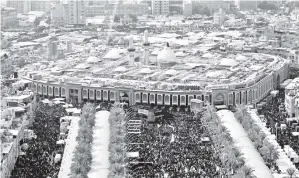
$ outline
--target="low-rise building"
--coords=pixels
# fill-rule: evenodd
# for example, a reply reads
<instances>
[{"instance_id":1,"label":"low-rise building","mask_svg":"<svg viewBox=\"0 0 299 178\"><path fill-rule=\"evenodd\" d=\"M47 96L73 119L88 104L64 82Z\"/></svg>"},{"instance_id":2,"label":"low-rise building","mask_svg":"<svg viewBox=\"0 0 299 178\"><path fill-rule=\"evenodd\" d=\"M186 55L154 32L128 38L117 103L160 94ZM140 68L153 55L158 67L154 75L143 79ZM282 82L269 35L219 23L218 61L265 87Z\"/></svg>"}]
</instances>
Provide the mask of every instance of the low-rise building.
<instances>
[{"instance_id":1,"label":"low-rise building","mask_svg":"<svg viewBox=\"0 0 299 178\"><path fill-rule=\"evenodd\" d=\"M298 104L294 101L298 101L299 95L299 78L295 78L286 86L285 91L285 106L287 114L291 117L295 117L295 112L296 104Z\"/></svg>"},{"instance_id":2,"label":"low-rise building","mask_svg":"<svg viewBox=\"0 0 299 178\"><path fill-rule=\"evenodd\" d=\"M0 177L3 178L9 178L12 170L13 170L14 166L21 151L20 148L20 142L24 137L24 132L25 126L27 122L27 115L23 113L25 113L25 109L21 107L13 107L5 109L1 112L0 127L0 133L1 137L0 142L0 152L1 156L0 169Z\"/></svg>"},{"instance_id":3,"label":"low-rise building","mask_svg":"<svg viewBox=\"0 0 299 178\"><path fill-rule=\"evenodd\" d=\"M18 24L17 17L17 13L15 9L14 8L6 7L1 7L1 28L6 28L16 26Z\"/></svg>"}]
</instances>

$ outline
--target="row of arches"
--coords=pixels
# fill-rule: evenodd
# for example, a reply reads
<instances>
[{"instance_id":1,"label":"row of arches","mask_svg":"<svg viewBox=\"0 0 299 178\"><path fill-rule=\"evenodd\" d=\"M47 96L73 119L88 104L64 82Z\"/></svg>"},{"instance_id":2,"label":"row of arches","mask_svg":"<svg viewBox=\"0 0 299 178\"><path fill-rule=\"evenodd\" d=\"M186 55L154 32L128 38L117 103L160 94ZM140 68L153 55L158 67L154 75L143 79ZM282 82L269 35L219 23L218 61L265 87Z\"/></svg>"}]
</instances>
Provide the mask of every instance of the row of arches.
<instances>
[{"instance_id":1,"label":"row of arches","mask_svg":"<svg viewBox=\"0 0 299 178\"><path fill-rule=\"evenodd\" d=\"M173 106L171 105L181 106L185 106L190 105L192 99L197 99L208 102L211 102L211 95L207 95L181 94L172 94L152 93L147 93L135 92L135 103L153 104L160 105L166 105Z\"/></svg>"}]
</instances>

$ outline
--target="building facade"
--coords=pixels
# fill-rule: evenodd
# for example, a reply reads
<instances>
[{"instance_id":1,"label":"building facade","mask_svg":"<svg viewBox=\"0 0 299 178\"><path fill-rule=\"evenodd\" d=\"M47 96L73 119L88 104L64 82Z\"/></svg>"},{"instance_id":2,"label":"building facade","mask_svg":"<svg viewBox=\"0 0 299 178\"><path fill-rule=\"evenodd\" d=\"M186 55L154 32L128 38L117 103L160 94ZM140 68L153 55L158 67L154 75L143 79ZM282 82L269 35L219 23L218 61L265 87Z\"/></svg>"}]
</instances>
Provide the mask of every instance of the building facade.
<instances>
[{"instance_id":1,"label":"building facade","mask_svg":"<svg viewBox=\"0 0 299 178\"><path fill-rule=\"evenodd\" d=\"M8 0L7 2L7 6L10 7L15 8L17 12L23 14L23 13L27 13L30 11L37 11L50 12L51 8L51 4L55 2L59 2L59 0L32 0L34 1L28 0Z\"/></svg>"},{"instance_id":2,"label":"building facade","mask_svg":"<svg viewBox=\"0 0 299 178\"><path fill-rule=\"evenodd\" d=\"M169 14L169 0L152 0L152 14L155 15L165 15Z\"/></svg>"},{"instance_id":3,"label":"building facade","mask_svg":"<svg viewBox=\"0 0 299 178\"><path fill-rule=\"evenodd\" d=\"M183 15L186 16L192 16L192 10L193 6L192 8L192 3L184 2L183 7Z\"/></svg>"},{"instance_id":4,"label":"building facade","mask_svg":"<svg viewBox=\"0 0 299 178\"><path fill-rule=\"evenodd\" d=\"M209 86L202 90L181 90L171 91L166 89L164 90L156 90L140 89L121 87L96 87L89 85L70 83L61 80L59 83L55 82L35 80L29 78L25 78L32 81L30 85L31 90L44 97L50 98L61 97L78 101L80 103L84 101L92 101L96 102L103 101L108 101L112 102L117 101L126 101L131 105L144 103L145 104L166 105L170 106L174 105L179 106L190 106L191 99L198 99L206 103L210 103L214 105L224 105L232 107L242 104L256 104L269 94L269 92L278 87L282 81L288 78L288 71L289 67L287 63L284 63L277 71L266 74L262 77L257 78L253 81L235 84L231 84L216 86Z\"/></svg>"},{"instance_id":5,"label":"building facade","mask_svg":"<svg viewBox=\"0 0 299 178\"><path fill-rule=\"evenodd\" d=\"M142 4L117 4L119 5L111 4L103 4L105 5L100 5L86 6L86 16L89 17L99 16L108 15L130 15L128 14L136 15L138 16L147 14L148 10L148 8L146 5Z\"/></svg>"},{"instance_id":6,"label":"building facade","mask_svg":"<svg viewBox=\"0 0 299 178\"><path fill-rule=\"evenodd\" d=\"M263 1L259 0L240 0L239 2L239 6L240 10L256 10L261 2Z\"/></svg>"},{"instance_id":7,"label":"building facade","mask_svg":"<svg viewBox=\"0 0 299 178\"><path fill-rule=\"evenodd\" d=\"M17 17L17 13L15 9L13 8L6 7L2 7L1 10L1 27L3 28L7 28L15 26L18 24Z\"/></svg>"},{"instance_id":8,"label":"building facade","mask_svg":"<svg viewBox=\"0 0 299 178\"><path fill-rule=\"evenodd\" d=\"M58 3L54 5L51 9L51 23L56 27L64 26L64 16L63 9L64 11L63 5L62 3Z\"/></svg>"},{"instance_id":9,"label":"building facade","mask_svg":"<svg viewBox=\"0 0 299 178\"><path fill-rule=\"evenodd\" d=\"M17 12L18 13L22 13L20 14L27 13L30 11L31 11L31 1L27 0L8 0L7 2L7 6L10 7L15 8Z\"/></svg>"},{"instance_id":10,"label":"building facade","mask_svg":"<svg viewBox=\"0 0 299 178\"><path fill-rule=\"evenodd\" d=\"M229 10L230 8L230 4L232 3L228 0L191 0L194 2L198 3L203 6L204 6L213 11L218 9L221 8L225 10Z\"/></svg>"},{"instance_id":11,"label":"building facade","mask_svg":"<svg viewBox=\"0 0 299 178\"><path fill-rule=\"evenodd\" d=\"M215 13L214 12L213 20L213 24L217 25L218 26L222 26L224 23L225 18L225 14L223 13L222 9L219 9L219 11Z\"/></svg>"},{"instance_id":12,"label":"building facade","mask_svg":"<svg viewBox=\"0 0 299 178\"><path fill-rule=\"evenodd\" d=\"M80 26L85 25L86 19L86 10L85 6L86 2L82 0L79 1L75 0L71 0L64 4L64 21L65 25L73 25L77 26L78 25Z\"/></svg>"}]
</instances>

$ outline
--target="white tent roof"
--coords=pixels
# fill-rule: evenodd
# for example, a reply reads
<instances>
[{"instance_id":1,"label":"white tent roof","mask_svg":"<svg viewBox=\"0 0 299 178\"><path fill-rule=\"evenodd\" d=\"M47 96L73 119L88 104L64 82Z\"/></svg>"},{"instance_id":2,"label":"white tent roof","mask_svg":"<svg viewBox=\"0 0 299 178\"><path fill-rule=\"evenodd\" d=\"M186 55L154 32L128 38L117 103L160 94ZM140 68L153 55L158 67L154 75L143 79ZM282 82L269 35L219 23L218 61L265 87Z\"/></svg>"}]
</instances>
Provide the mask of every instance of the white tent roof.
<instances>
[{"instance_id":1,"label":"white tent roof","mask_svg":"<svg viewBox=\"0 0 299 178\"><path fill-rule=\"evenodd\" d=\"M158 55L160 51L158 50L160 49L156 49L150 54L153 55Z\"/></svg>"},{"instance_id":2,"label":"white tent roof","mask_svg":"<svg viewBox=\"0 0 299 178\"><path fill-rule=\"evenodd\" d=\"M148 68L144 68L140 70L139 73L146 74L152 73L152 70Z\"/></svg>"},{"instance_id":3,"label":"white tent roof","mask_svg":"<svg viewBox=\"0 0 299 178\"><path fill-rule=\"evenodd\" d=\"M229 58L225 58L221 60L219 65L222 66L235 66L239 63L234 60L235 59Z\"/></svg>"},{"instance_id":4,"label":"white tent roof","mask_svg":"<svg viewBox=\"0 0 299 178\"><path fill-rule=\"evenodd\" d=\"M101 61L102 60L94 56L89 56L86 61L90 63L93 63Z\"/></svg>"},{"instance_id":5,"label":"white tent roof","mask_svg":"<svg viewBox=\"0 0 299 178\"><path fill-rule=\"evenodd\" d=\"M43 103L51 103L51 101L47 99L42 100Z\"/></svg>"},{"instance_id":6,"label":"white tent roof","mask_svg":"<svg viewBox=\"0 0 299 178\"><path fill-rule=\"evenodd\" d=\"M214 56L210 53L206 53L201 56L204 58L212 58Z\"/></svg>"},{"instance_id":7,"label":"white tent roof","mask_svg":"<svg viewBox=\"0 0 299 178\"><path fill-rule=\"evenodd\" d=\"M114 68L114 72L124 72L128 70L123 66L120 66L118 67L115 69Z\"/></svg>"},{"instance_id":8,"label":"white tent roof","mask_svg":"<svg viewBox=\"0 0 299 178\"><path fill-rule=\"evenodd\" d=\"M187 54L180 51L174 54L178 57L183 57L187 55Z\"/></svg>"},{"instance_id":9,"label":"white tent roof","mask_svg":"<svg viewBox=\"0 0 299 178\"><path fill-rule=\"evenodd\" d=\"M116 49L112 49L102 58L109 59L117 59L121 57L121 55L119 55L119 51Z\"/></svg>"},{"instance_id":10,"label":"white tent roof","mask_svg":"<svg viewBox=\"0 0 299 178\"><path fill-rule=\"evenodd\" d=\"M249 166L250 167L254 170L252 174L256 176L256 178L274 178L271 172L267 166L266 166L264 161L260 154L259 153L255 148L251 140L248 138L247 133L242 126L237 120L234 115L234 113L228 110L221 110L217 112L224 126L228 129L232 138L234 142L235 146L237 146L244 155L243 156L245 160L245 165Z\"/></svg>"},{"instance_id":11,"label":"white tent roof","mask_svg":"<svg viewBox=\"0 0 299 178\"><path fill-rule=\"evenodd\" d=\"M168 70L164 73L167 75L176 75L178 72L176 70L172 69Z\"/></svg>"},{"instance_id":12,"label":"white tent roof","mask_svg":"<svg viewBox=\"0 0 299 178\"><path fill-rule=\"evenodd\" d=\"M237 55L235 59L238 61L243 61L247 60L247 57L239 54L240 55Z\"/></svg>"}]
</instances>

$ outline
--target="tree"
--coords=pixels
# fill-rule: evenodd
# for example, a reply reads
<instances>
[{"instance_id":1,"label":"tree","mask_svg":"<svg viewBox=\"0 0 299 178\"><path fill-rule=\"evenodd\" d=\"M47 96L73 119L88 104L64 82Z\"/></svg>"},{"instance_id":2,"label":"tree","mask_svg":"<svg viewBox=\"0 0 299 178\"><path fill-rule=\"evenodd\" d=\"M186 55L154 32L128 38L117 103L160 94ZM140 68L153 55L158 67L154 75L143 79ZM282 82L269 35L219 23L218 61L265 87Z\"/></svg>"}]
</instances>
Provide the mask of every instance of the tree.
<instances>
[{"instance_id":1,"label":"tree","mask_svg":"<svg viewBox=\"0 0 299 178\"><path fill-rule=\"evenodd\" d=\"M117 164L112 164L109 169L111 174L114 176L123 176L124 174L124 168L121 164L115 163Z\"/></svg>"},{"instance_id":2,"label":"tree","mask_svg":"<svg viewBox=\"0 0 299 178\"><path fill-rule=\"evenodd\" d=\"M272 167L274 163L275 163L278 158L279 154L277 149L276 149L274 145L273 145L267 141L266 140L260 150L261 153L265 161L269 163L271 167Z\"/></svg>"},{"instance_id":3,"label":"tree","mask_svg":"<svg viewBox=\"0 0 299 178\"><path fill-rule=\"evenodd\" d=\"M290 178L292 178L296 176L296 169L292 168L288 168L286 171Z\"/></svg>"},{"instance_id":4,"label":"tree","mask_svg":"<svg viewBox=\"0 0 299 178\"><path fill-rule=\"evenodd\" d=\"M41 18L37 17L39 18L35 18L34 25L34 26L38 26L40 24Z\"/></svg>"},{"instance_id":5,"label":"tree","mask_svg":"<svg viewBox=\"0 0 299 178\"><path fill-rule=\"evenodd\" d=\"M129 14L129 16L132 20L135 24L138 20L137 17L137 16L133 14Z\"/></svg>"}]
</instances>

